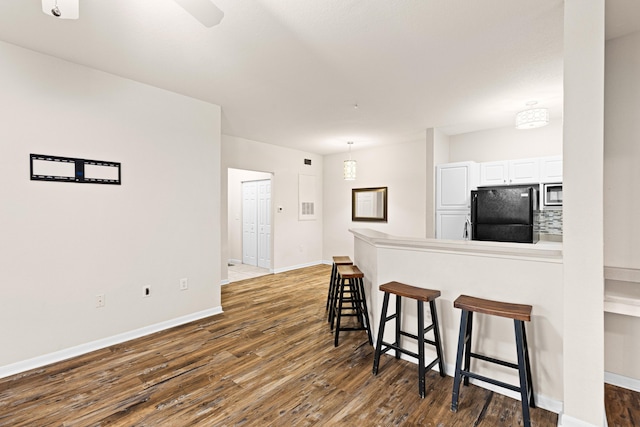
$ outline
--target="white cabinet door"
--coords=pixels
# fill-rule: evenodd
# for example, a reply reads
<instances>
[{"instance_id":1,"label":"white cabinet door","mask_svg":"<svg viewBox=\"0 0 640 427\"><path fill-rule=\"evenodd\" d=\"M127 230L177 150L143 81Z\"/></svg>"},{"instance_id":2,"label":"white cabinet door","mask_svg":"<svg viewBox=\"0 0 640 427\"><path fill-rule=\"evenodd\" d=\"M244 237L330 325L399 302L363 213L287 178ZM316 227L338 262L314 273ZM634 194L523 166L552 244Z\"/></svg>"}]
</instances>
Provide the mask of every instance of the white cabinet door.
<instances>
[{"instance_id":1,"label":"white cabinet door","mask_svg":"<svg viewBox=\"0 0 640 427\"><path fill-rule=\"evenodd\" d=\"M477 184L477 165L473 162L462 162L440 165L436 166L436 202L437 210L444 210L469 209L470 192Z\"/></svg>"},{"instance_id":2,"label":"white cabinet door","mask_svg":"<svg viewBox=\"0 0 640 427\"><path fill-rule=\"evenodd\" d=\"M449 212L443 211L438 211L436 217L436 239L464 240L464 231L465 223L469 215L468 211L453 211Z\"/></svg>"},{"instance_id":3,"label":"white cabinet door","mask_svg":"<svg viewBox=\"0 0 640 427\"><path fill-rule=\"evenodd\" d=\"M512 185L519 184L535 184L539 183L540 164L537 158L527 159L489 162L480 163L480 186L486 186Z\"/></svg>"},{"instance_id":4,"label":"white cabinet door","mask_svg":"<svg viewBox=\"0 0 640 427\"><path fill-rule=\"evenodd\" d=\"M509 170L509 165L508 161L498 161L494 162L485 162L480 164L480 186L489 186L506 185L508 184Z\"/></svg>"},{"instance_id":5,"label":"white cabinet door","mask_svg":"<svg viewBox=\"0 0 640 427\"><path fill-rule=\"evenodd\" d=\"M535 184L539 182L539 161L538 157L533 159L529 159L513 160L509 161L509 185L520 184Z\"/></svg>"},{"instance_id":6,"label":"white cabinet door","mask_svg":"<svg viewBox=\"0 0 640 427\"><path fill-rule=\"evenodd\" d=\"M540 159L540 181L543 183L557 183L563 181L563 160L562 156L555 156L553 157L547 157Z\"/></svg>"}]
</instances>

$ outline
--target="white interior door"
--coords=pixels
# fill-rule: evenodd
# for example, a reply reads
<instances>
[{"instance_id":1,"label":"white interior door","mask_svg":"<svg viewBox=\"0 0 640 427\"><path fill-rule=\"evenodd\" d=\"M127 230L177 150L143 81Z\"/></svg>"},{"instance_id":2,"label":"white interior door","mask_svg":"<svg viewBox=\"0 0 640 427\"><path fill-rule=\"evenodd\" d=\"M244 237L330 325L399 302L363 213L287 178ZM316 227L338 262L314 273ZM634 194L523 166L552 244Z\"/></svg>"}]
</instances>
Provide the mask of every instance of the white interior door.
<instances>
[{"instance_id":1,"label":"white interior door","mask_svg":"<svg viewBox=\"0 0 640 427\"><path fill-rule=\"evenodd\" d=\"M270 268L271 264L270 250L271 244L271 180L264 180L262 181L257 181L257 197L258 241L257 249L258 259L258 266L264 268Z\"/></svg>"},{"instance_id":2,"label":"white interior door","mask_svg":"<svg viewBox=\"0 0 640 427\"><path fill-rule=\"evenodd\" d=\"M271 180L260 180L258 181L246 181L242 183L242 214L243 220L242 225L242 229L243 243L242 241L243 264L247 264L264 268L270 268L271 264Z\"/></svg>"},{"instance_id":3,"label":"white interior door","mask_svg":"<svg viewBox=\"0 0 640 427\"><path fill-rule=\"evenodd\" d=\"M257 186L256 181L242 182L242 237L242 263L250 265L257 266Z\"/></svg>"}]
</instances>

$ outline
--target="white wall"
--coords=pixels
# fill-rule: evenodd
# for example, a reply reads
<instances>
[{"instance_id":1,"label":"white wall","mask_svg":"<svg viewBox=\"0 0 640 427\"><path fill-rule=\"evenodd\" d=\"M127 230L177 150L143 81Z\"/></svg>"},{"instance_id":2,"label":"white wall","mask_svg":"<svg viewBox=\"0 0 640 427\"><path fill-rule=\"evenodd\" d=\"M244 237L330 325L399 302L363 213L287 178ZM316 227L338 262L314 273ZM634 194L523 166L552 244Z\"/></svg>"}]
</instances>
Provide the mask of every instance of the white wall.
<instances>
[{"instance_id":1,"label":"white wall","mask_svg":"<svg viewBox=\"0 0 640 427\"><path fill-rule=\"evenodd\" d=\"M640 33L636 33L606 42L605 100L604 193L604 248L605 266L640 269L640 201L637 196L637 185L640 181L640 120ZM640 381L640 319L616 314L606 314L605 319L605 370L610 372Z\"/></svg>"},{"instance_id":2,"label":"white wall","mask_svg":"<svg viewBox=\"0 0 640 427\"><path fill-rule=\"evenodd\" d=\"M242 182L271 179L271 174L267 173L252 171L229 168L228 171L228 223L228 261L242 262ZM271 217L274 213L272 208Z\"/></svg>"},{"instance_id":3,"label":"white wall","mask_svg":"<svg viewBox=\"0 0 640 427\"><path fill-rule=\"evenodd\" d=\"M429 128L426 132L426 199L426 212L425 237L430 238L435 238L436 224L436 218L435 214L436 206L436 180L435 167L440 164L449 163L450 138L439 130L434 128Z\"/></svg>"},{"instance_id":4,"label":"white wall","mask_svg":"<svg viewBox=\"0 0 640 427\"><path fill-rule=\"evenodd\" d=\"M272 173L272 205L274 210L279 206L283 206L283 213L274 212L272 216L273 228L272 240L273 244L272 256L273 268L275 272L316 264L322 262L322 219L323 215L322 182L323 158L319 155L231 136L222 135L222 197L221 204L222 220L222 268L224 279L228 271L226 264L229 257L227 206L227 169L231 168L267 172ZM298 174L312 175L317 177L317 220L298 221ZM312 165L304 165L304 158L311 159Z\"/></svg>"},{"instance_id":5,"label":"white wall","mask_svg":"<svg viewBox=\"0 0 640 427\"><path fill-rule=\"evenodd\" d=\"M562 155L562 121L559 117L550 121L549 125L540 128L524 130L518 130L513 127L500 128L449 136L449 162L468 161L484 162L549 156Z\"/></svg>"},{"instance_id":6,"label":"white wall","mask_svg":"<svg viewBox=\"0 0 640 427\"><path fill-rule=\"evenodd\" d=\"M0 281L3 285L0 312L0 368L16 363L210 309L220 307L219 266L220 111L219 107L0 42L0 116L3 120L0 129ZM29 154L33 153L122 162L122 182L121 186L29 181ZM96 294L105 294L106 307L96 309ZM179 291L179 279L189 278L189 291ZM142 297L142 285L151 285L152 296Z\"/></svg>"},{"instance_id":7,"label":"white wall","mask_svg":"<svg viewBox=\"0 0 640 427\"><path fill-rule=\"evenodd\" d=\"M346 182L343 178L343 161L348 158L347 153L324 156L324 230L323 259L330 262L333 256L344 255L353 257L353 235L347 231L351 228L367 228L391 234L403 236L425 237L426 229L425 222L427 201L426 140L401 144L353 151L352 158L357 161L357 180ZM372 187L388 187L388 223L366 222L351 222L351 196L353 188L369 188Z\"/></svg>"},{"instance_id":8,"label":"white wall","mask_svg":"<svg viewBox=\"0 0 640 427\"><path fill-rule=\"evenodd\" d=\"M585 2L581 0L564 0L564 81L563 178L564 201L563 208L563 249L564 273L563 288L564 310L563 328L564 346L564 411L562 422L564 426L591 424L600 427L604 420L604 342L603 199L604 69L604 0Z\"/></svg>"}]
</instances>

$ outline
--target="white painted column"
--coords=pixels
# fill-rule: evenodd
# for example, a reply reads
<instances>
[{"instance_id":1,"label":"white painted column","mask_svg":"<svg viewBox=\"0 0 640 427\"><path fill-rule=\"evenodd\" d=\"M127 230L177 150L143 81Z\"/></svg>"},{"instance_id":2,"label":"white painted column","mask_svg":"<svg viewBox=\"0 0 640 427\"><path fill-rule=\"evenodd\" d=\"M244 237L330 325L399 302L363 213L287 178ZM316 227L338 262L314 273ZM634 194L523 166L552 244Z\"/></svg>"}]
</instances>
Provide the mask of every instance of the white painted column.
<instances>
[{"instance_id":1,"label":"white painted column","mask_svg":"<svg viewBox=\"0 0 640 427\"><path fill-rule=\"evenodd\" d=\"M604 107L604 0L565 0L564 33L564 137L563 145L564 167L564 228L563 232L564 252L564 324L563 328L564 348L564 412L561 420L563 427L604 425L604 391L603 234L603 131Z\"/></svg>"}]
</instances>

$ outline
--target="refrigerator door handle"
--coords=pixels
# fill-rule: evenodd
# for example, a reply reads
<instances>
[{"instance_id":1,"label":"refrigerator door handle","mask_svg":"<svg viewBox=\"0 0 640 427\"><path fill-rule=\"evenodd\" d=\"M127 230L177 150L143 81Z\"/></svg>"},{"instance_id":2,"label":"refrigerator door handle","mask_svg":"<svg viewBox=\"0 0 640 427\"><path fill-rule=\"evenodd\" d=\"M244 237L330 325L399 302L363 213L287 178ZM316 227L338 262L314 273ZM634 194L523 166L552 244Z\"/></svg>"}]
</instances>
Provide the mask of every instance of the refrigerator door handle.
<instances>
[{"instance_id":1,"label":"refrigerator door handle","mask_svg":"<svg viewBox=\"0 0 640 427\"><path fill-rule=\"evenodd\" d=\"M470 218L467 217L467 218L465 221L463 232L463 239L465 240L469 240L469 235L471 224Z\"/></svg>"}]
</instances>

